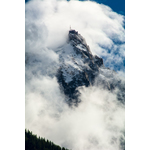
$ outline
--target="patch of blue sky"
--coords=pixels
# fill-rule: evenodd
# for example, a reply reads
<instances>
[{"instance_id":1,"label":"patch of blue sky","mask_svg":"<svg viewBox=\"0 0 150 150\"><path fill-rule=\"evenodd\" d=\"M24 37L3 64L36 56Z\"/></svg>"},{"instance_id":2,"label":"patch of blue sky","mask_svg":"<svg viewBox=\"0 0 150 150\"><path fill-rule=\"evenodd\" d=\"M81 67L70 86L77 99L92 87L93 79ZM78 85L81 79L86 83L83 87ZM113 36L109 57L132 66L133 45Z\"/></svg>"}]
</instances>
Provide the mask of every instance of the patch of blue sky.
<instances>
[{"instance_id":1,"label":"patch of blue sky","mask_svg":"<svg viewBox=\"0 0 150 150\"><path fill-rule=\"evenodd\" d=\"M103 60L105 67L107 67L116 71L121 71L125 72L125 43L120 41L116 41L110 48L99 44L99 46L103 49L104 49L105 52L101 54L100 58L101 56L103 59Z\"/></svg>"},{"instance_id":2,"label":"patch of blue sky","mask_svg":"<svg viewBox=\"0 0 150 150\"><path fill-rule=\"evenodd\" d=\"M94 1L100 4L103 4L108 6L114 11L120 14L125 15L125 0L91 0L89 1ZM85 0L78 0L81 1L87 1ZM66 0L69 1L71 0Z\"/></svg>"},{"instance_id":3,"label":"patch of blue sky","mask_svg":"<svg viewBox=\"0 0 150 150\"><path fill-rule=\"evenodd\" d=\"M29 2L31 0L25 0L25 3Z\"/></svg>"},{"instance_id":4,"label":"patch of blue sky","mask_svg":"<svg viewBox=\"0 0 150 150\"><path fill-rule=\"evenodd\" d=\"M102 3L109 6L112 10L120 14L125 15L125 0L91 0L97 2L98 3Z\"/></svg>"},{"instance_id":5,"label":"patch of blue sky","mask_svg":"<svg viewBox=\"0 0 150 150\"><path fill-rule=\"evenodd\" d=\"M111 61L109 60L107 56L103 56L102 59L103 57L104 66L107 68L109 68L116 71L116 72L119 71L125 72L125 58L123 57L120 58L119 56L117 57L118 56L113 57L112 55ZM119 64L118 62L119 60Z\"/></svg>"}]
</instances>

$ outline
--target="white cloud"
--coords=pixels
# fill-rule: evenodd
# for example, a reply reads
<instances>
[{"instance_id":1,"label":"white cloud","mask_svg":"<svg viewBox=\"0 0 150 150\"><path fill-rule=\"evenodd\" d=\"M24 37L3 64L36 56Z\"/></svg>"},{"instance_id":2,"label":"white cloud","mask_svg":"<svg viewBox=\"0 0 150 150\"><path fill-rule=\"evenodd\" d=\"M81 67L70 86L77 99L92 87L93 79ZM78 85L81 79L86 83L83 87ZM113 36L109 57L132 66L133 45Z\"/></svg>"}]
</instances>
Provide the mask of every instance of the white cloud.
<instances>
[{"instance_id":1,"label":"white cloud","mask_svg":"<svg viewBox=\"0 0 150 150\"><path fill-rule=\"evenodd\" d=\"M117 100L116 95L108 91L104 90L99 86L90 87L86 88L84 87L80 89L82 102L79 106L74 108L70 108L64 101L64 97L61 93L56 79L49 78L44 77L41 79L36 78L29 83L26 84L26 128L30 129L34 133L49 139L62 146L68 147L68 148L81 150L85 149L90 150L94 149L96 150L100 149L104 150L108 149L115 150L119 150L120 142L120 138L123 137L124 125L124 106Z\"/></svg>"},{"instance_id":2,"label":"white cloud","mask_svg":"<svg viewBox=\"0 0 150 150\"><path fill-rule=\"evenodd\" d=\"M85 2L77 1L72 1L68 2L64 0L64 1L51 0L51 1L47 0L41 1L34 0L36 1L31 1L26 4L26 44L27 50L30 47L35 47L35 49L38 47L49 47L53 49L64 44L66 42L68 31L71 25L72 29L78 30L81 35L85 38L93 53L98 55L102 58L104 54L109 59L110 65L113 61L115 54L111 57L107 51L108 48L111 49L115 46L122 50L118 45L113 42L115 41L124 42L124 35L125 35L123 26L124 22L124 16L121 15L114 12L108 7L104 5L89 1L83 1Z\"/></svg>"},{"instance_id":3,"label":"white cloud","mask_svg":"<svg viewBox=\"0 0 150 150\"><path fill-rule=\"evenodd\" d=\"M124 21L124 17L112 11L109 7L88 1L84 2L74 1L66 2L68 1L44 0L43 1L35 0L27 3L26 6L26 59L26 92L26 127L35 133L65 147L76 150L76 149L81 150L85 149L90 150L119 150L119 143L120 137L123 137L124 125L124 106L117 101L116 94L103 89L100 85L86 88L85 87L80 89L82 102L79 106L71 109L65 102L65 97L59 88L59 84L54 76L57 70L59 59L57 52L56 54L56 49L67 41L67 36L70 25L74 29L78 31L86 40L91 49L92 53L100 56L101 57L106 56L106 62L113 68L110 64L116 60L116 64L120 63L124 57L124 45L117 45L114 41L124 42L124 29L122 26ZM110 54L107 49L112 50ZM124 73L120 72L121 73L124 79ZM116 51L119 55L115 55Z\"/></svg>"}]
</instances>

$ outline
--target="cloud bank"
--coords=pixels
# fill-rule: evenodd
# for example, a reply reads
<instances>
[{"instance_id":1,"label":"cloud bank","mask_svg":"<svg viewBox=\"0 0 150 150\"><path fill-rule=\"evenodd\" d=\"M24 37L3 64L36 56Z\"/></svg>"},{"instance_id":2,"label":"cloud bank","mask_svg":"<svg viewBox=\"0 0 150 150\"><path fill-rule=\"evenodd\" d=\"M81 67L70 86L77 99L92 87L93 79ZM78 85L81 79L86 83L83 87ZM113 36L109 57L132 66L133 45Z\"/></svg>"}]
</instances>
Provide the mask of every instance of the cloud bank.
<instances>
[{"instance_id":1,"label":"cloud bank","mask_svg":"<svg viewBox=\"0 0 150 150\"><path fill-rule=\"evenodd\" d=\"M91 49L92 53L104 58L104 62L111 68L118 65L121 69L121 71L124 71L124 65L122 65L125 56L124 51L124 16L118 14L114 12L107 6L88 1L83 2L75 1L66 2L68 1L44 0L42 1L38 0L34 0L26 3L26 24L25 28L26 40L26 87L25 118L26 128L32 131L39 136L45 137L46 138L61 146L75 150L121 150L120 140L124 140L124 105L118 101L116 93L111 93L108 91L103 89L100 85L95 83L95 86L86 88L87 87L80 87L81 97L82 102L78 107L70 108L65 102L65 95L61 92L55 76L59 63L59 57L56 51L59 47L65 44L67 40L68 31L70 27L78 31L86 40ZM119 72L122 75L123 77L125 73Z\"/></svg>"},{"instance_id":2,"label":"cloud bank","mask_svg":"<svg viewBox=\"0 0 150 150\"><path fill-rule=\"evenodd\" d=\"M85 149L90 150L97 150L101 149L104 150L108 149L115 150L119 150L121 147L120 140L124 138L124 105L117 100L116 94L110 93L109 91L105 90L99 86L87 87L89 88L83 87L80 89L82 102L79 106L74 108L70 108L65 102L65 98L63 94L59 91L59 86L55 78L47 77L42 77L41 79L35 78L26 84L26 128L27 128L33 131L33 133L46 138L53 141L58 144L65 147L76 150L76 149L81 150Z\"/></svg>"},{"instance_id":3,"label":"cloud bank","mask_svg":"<svg viewBox=\"0 0 150 150\"><path fill-rule=\"evenodd\" d=\"M53 49L62 45L66 42L68 31L71 28L77 30L86 40L91 49L92 53L97 55L103 58L106 66L116 70L124 71L124 63L125 51L124 53L125 46L124 42L125 38L125 31L123 27L124 25L124 16L116 13L112 11L110 7L104 5L89 1L83 1L85 2L77 1L70 1L68 2L64 0L63 1L51 0L35 0L27 3L26 6L26 49L30 51L36 51L38 48L49 47Z\"/></svg>"}]
</instances>

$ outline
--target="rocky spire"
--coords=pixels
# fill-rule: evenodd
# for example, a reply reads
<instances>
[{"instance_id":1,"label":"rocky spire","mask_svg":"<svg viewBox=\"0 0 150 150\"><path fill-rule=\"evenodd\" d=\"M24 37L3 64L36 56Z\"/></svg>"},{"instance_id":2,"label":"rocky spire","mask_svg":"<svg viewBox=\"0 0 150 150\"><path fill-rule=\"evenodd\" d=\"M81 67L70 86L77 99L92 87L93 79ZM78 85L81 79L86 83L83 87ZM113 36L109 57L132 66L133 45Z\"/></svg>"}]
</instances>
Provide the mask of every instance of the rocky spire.
<instances>
[{"instance_id":1,"label":"rocky spire","mask_svg":"<svg viewBox=\"0 0 150 150\"><path fill-rule=\"evenodd\" d=\"M74 30L70 30L68 34L68 44L65 46L63 48L60 55L60 61L62 65L61 66L58 71L57 78L65 94L68 98L69 102L72 103L72 102L77 104L80 100L78 98L79 94L80 94L77 89L78 87L83 86L88 86L93 84L94 82L94 80L99 71L99 69L102 65L103 67L103 59L97 56L93 56L90 50L90 48L87 44L85 40L78 32Z\"/></svg>"}]
</instances>

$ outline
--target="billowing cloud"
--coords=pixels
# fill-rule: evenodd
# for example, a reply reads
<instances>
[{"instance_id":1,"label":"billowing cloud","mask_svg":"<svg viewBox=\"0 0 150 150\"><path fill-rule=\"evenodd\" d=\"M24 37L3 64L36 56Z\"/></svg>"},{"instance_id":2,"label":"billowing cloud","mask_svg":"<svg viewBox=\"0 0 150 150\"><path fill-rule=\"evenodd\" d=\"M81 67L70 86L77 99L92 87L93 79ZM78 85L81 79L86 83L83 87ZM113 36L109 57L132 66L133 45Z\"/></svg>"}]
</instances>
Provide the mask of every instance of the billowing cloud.
<instances>
[{"instance_id":1,"label":"billowing cloud","mask_svg":"<svg viewBox=\"0 0 150 150\"><path fill-rule=\"evenodd\" d=\"M39 79L35 78L29 82L26 86L26 128L30 129L36 134L44 137L48 139L53 141L58 144L65 147L76 150L76 149L81 150L85 149L90 150L96 150L100 149L104 150L109 149L114 150L121 149L120 140L124 138L124 105L117 100L116 94L111 93L100 86L84 87L80 89L82 102L80 103L78 107L70 108L65 102L65 98L59 89L59 86L55 78L45 77Z\"/></svg>"},{"instance_id":2,"label":"billowing cloud","mask_svg":"<svg viewBox=\"0 0 150 150\"><path fill-rule=\"evenodd\" d=\"M89 1L83 1L85 2L77 1L70 1L68 2L64 0L63 1L51 0L46 0L42 1L38 0L27 2L26 7L26 47L27 51L32 49L32 52L38 48L48 47L54 49L62 45L66 42L69 28L77 30L86 40L91 49L92 53L96 54L104 59L106 66L116 70L117 69L124 71L124 37L125 35L123 25L124 27L124 16L116 13L112 11L109 7L104 5Z\"/></svg>"},{"instance_id":3,"label":"billowing cloud","mask_svg":"<svg viewBox=\"0 0 150 150\"><path fill-rule=\"evenodd\" d=\"M47 138L55 143L68 148L76 150L85 150L83 149L92 150L120 150L120 140L124 138L124 105L118 101L116 93L111 93L108 91L103 89L100 85L95 83L95 86L91 87L80 87L81 96L80 97L82 101L78 107L69 108L65 101L65 96L60 89L55 76L59 63L59 57L56 50L67 42L68 31L70 27L78 31L86 40L91 49L92 53L104 58L104 63L111 68L115 68L114 66L118 65L124 71L123 63L125 54L124 53L124 16L118 14L114 12L107 6L88 1L83 2L77 1L73 1L67 2L66 0L62 1L50 0L34 0L26 3L26 31L25 29L26 37L26 102L25 106L26 110L26 128L32 131L39 136ZM119 73L124 79L124 74L121 70Z\"/></svg>"}]
</instances>

